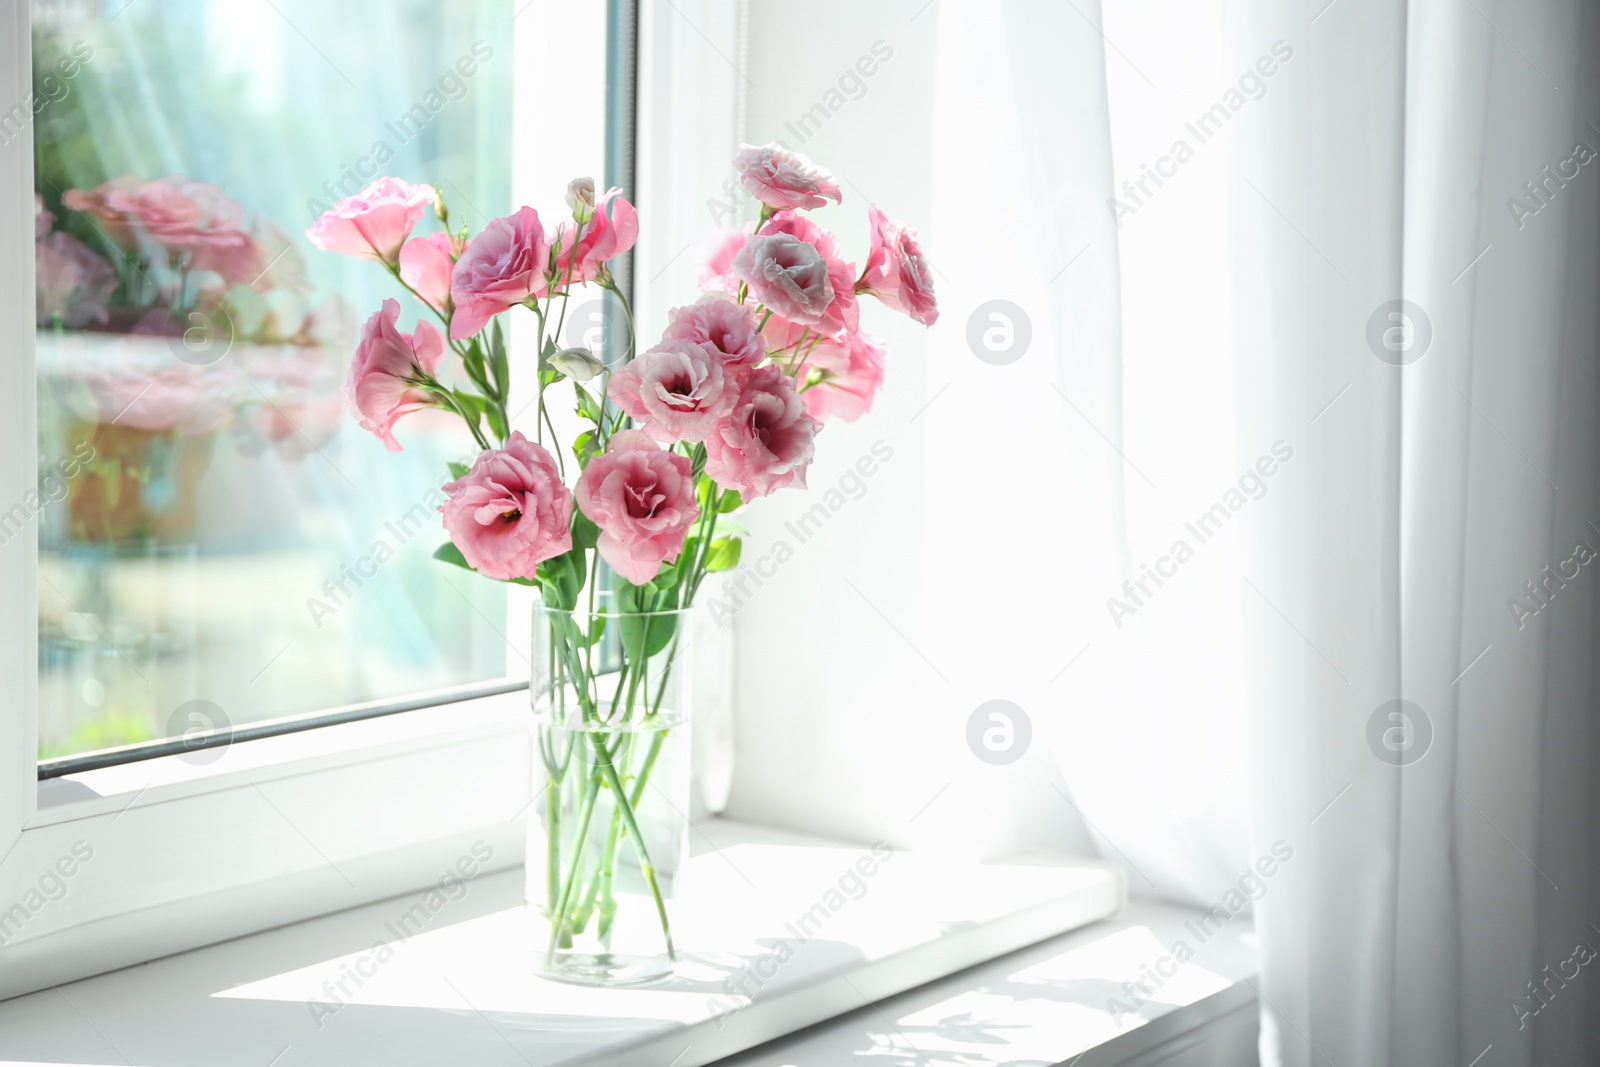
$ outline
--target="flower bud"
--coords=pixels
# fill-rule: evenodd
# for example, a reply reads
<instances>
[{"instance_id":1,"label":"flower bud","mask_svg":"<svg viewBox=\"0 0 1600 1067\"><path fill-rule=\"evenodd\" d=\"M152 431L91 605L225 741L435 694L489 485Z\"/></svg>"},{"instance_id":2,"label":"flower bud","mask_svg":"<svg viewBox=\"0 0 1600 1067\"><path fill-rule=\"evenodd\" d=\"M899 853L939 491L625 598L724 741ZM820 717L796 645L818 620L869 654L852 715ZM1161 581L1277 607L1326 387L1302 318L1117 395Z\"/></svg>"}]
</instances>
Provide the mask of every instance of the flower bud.
<instances>
[{"instance_id":1,"label":"flower bud","mask_svg":"<svg viewBox=\"0 0 1600 1067\"><path fill-rule=\"evenodd\" d=\"M593 179L589 177L573 179L569 184L565 199L567 205L571 208L575 221L582 226L588 223L593 219L595 204L595 184Z\"/></svg>"},{"instance_id":2,"label":"flower bud","mask_svg":"<svg viewBox=\"0 0 1600 1067\"><path fill-rule=\"evenodd\" d=\"M571 380L581 383L590 381L604 370L604 364L587 349L581 347L564 349L549 357L549 365Z\"/></svg>"},{"instance_id":3,"label":"flower bud","mask_svg":"<svg viewBox=\"0 0 1600 1067\"><path fill-rule=\"evenodd\" d=\"M435 189L434 212L439 221L448 228L448 209L442 191Z\"/></svg>"}]
</instances>

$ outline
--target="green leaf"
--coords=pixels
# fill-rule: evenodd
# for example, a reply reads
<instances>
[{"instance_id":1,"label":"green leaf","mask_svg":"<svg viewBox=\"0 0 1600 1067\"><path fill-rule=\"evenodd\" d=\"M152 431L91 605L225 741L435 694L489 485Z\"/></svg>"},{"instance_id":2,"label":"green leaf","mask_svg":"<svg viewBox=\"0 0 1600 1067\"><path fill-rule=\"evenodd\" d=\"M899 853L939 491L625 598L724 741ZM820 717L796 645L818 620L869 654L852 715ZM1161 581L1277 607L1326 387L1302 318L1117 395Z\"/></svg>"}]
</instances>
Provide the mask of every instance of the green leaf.
<instances>
[{"instance_id":1,"label":"green leaf","mask_svg":"<svg viewBox=\"0 0 1600 1067\"><path fill-rule=\"evenodd\" d=\"M572 512L571 535L574 550L587 550L595 548L600 532L598 526L578 509L574 507Z\"/></svg>"},{"instance_id":2,"label":"green leaf","mask_svg":"<svg viewBox=\"0 0 1600 1067\"><path fill-rule=\"evenodd\" d=\"M741 506L743 502L740 493L736 490L728 489L723 491L718 507L719 513L724 514L732 512Z\"/></svg>"},{"instance_id":3,"label":"green leaf","mask_svg":"<svg viewBox=\"0 0 1600 1067\"><path fill-rule=\"evenodd\" d=\"M574 383L577 396L577 412L578 416L589 420L598 426L601 419L601 407L598 401L580 384Z\"/></svg>"},{"instance_id":4,"label":"green leaf","mask_svg":"<svg viewBox=\"0 0 1600 1067\"><path fill-rule=\"evenodd\" d=\"M465 559L460 550L453 542L447 542L438 547L432 555L434 559L457 566L476 574L480 574ZM506 580L510 583L528 586L534 586L539 584L533 580L521 576Z\"/></svg>"},{"instance_id":5,"label":"green leaf","mask_svg":"<svg viewBox=\"0 0 1600 1067\"><path fill-rule=\"evenodd\" d=\"M603 635L608 618L603 608L591 621L591 631L588 636L587 643L592 646L600 640Z\"/></svg>"},{"instance_id":6,"label":"green leaf","mask_svg":"<svg viewBox=\"0 0 1600 1067\"><path fill-rule=\"evenodd\" d=\"M484 392L491 392L485 372L484 353L478 338L474 336L469 343L463 356L463 366L471 380Z\"/></svg>"},{"instance_id":7,"label":"green leaf","mask_svg":"<svg viewBox=\"0 0 1600 1067\"><path fill-rule=\"evenodd\" d=\"M448 468L451 474L454 479L460 479L466 477L470 470L469 465L452 461L447 463Z\"/></svg>"},{"instance_id":8,"label":"green leaf","mask_svg":"<svg viewBox=\"0 0 1600 1067\"><path fill-rule=\"evenodd\" d=\"M599 453L597 438L597 431L591 430L582 433L574 441L572 449L581 469L585 468L589 460Z\"/></svg>"},{"instance_id":9,"label":"green leaf","mask_svg":"<svg viewBox=\"0 0 1600 1067\"><path fill-rule=\"evenodd\" d=\"M707 555L705 568L708 573L730 570L739 564L743 542L738 537L722 537L712 541Z\"/></svg>"},{"instance_id":10,"label":"green leaf","mask_svg":"<svg viewBox=\"0 0 1600 1067\"><path fill-rule=\"evenodd\" d=\"M570 611L575 608L584 580L583 552L575 549L545 561L538 565L539 583L545 604L552 609Z\"/></svg>"},{"instance_id":11,"label":"green leaf","mask_svg":"<svg viewBox=\"0 0 1600 1067\"><path fill-rule=\"evenodd\" d=\"M466 561L459 548L452 542L447 541L436 549L432 558L469 570L473 570Z\"/></svg>"},{"instance_id":12,"label":"green leaf","mask_svg":"<svg viewBox=\"0 0 1600 1067\"><path fill-rule=\"evenodd\" d=\"M649 611L671 611L677 608L677 587L653 595L648 586L635 586L619 579L617 593L618 612L616 622L625 657L629 663L637 664L660 653L670 642L676 630L676 615L642 614Z\"/></svg>"},{"instance_id":13,"label":"green leaf","mask_svg":"<svg viewBox=\"0 0 1600 1067\"><path fill-rule=\"evenodd\" d=\"M509 436L508 428L500 407L497 403L486 403L484 413L487 418L492 432L497 440L503 441Z\"/></svg>"},{"instance_id":14,"label":"green leaf","mask_svg":"<svg viewBox=\"0 0 1600 1067\"><path fill-rule=\"evenodd\" d=\"M492 320L489 341L489 355L495 389L493 394L499 399L504 399L508 394L510 377L507 353L500 321L497 317Z\"/></svg>"},{"instance_id":15,"label":"green leaf","mask_svg":"<svg viewBox=\"0 0 1600 1067\"><path fill-rule=\"evenodd\" d=\"M663 564L655 577L649 584L657 590L665 590L674 588L677 584L681 573L681 566L688 557L680 553L679 559L671 564Z\"/></svg>"}]
</instances>

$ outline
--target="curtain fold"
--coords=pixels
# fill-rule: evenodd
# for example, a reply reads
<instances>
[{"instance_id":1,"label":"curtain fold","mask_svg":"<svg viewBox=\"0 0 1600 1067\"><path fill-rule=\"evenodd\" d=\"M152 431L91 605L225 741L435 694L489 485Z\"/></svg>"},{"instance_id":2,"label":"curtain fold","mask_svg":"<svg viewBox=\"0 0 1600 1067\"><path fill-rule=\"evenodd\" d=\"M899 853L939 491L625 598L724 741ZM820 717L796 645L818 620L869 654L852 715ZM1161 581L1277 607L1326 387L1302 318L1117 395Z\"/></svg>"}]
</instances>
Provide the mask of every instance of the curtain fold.
<instances>
[{"instance_id":1,"label":"curtain fold","mask_svg":"<svg viewBox=\"0 0 1600 1067\"><path fill-rule=\"evenodd\" d=\"M1586 924L1594 899L1590 863L1592 589L1568 560L1591 551L1594 477L1594 194L1575 158L1575 141L1594 145L1595 93L1581 57L1595 36L1593 16L1576 3L1520 7L1400 1L1337 4L1310 26L1264 2L1244 9L1233 46L1242 57L1257 37L1298 31L1309 36L1306 92L1277 98L1247 135L1238 166L1298 227L1235 220L1240 316L1256 316L1261 328L1239 346L1242 422L1279 423L1350 383L1349 391L1317 419L1304 497L1250 531L1264 589L1285 617L1261 616L1252 634L1254 825L1258 843L1296 832L1306 843L1283 886L1261 900L1263 1063L1404 1065L1584 1063L1587 991L1551 974L1600 937ZM1390 300L1402 300L1398 351L1369 344L1371 318Z\"/></svg>"}]
</instances>

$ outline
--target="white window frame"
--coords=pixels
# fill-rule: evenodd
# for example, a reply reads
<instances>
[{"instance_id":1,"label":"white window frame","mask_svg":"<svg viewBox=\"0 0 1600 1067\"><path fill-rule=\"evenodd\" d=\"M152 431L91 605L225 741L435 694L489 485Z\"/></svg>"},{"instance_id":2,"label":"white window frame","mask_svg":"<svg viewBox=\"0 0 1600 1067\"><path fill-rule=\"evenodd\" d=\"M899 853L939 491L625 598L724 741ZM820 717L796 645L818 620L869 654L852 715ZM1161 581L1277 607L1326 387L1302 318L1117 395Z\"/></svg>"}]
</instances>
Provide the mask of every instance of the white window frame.
<instances>
[{"instance_id":1,"label":"white window frame","mask_svg":"<svg viewBox=\"0 0 1600 1067\"><path fill-rule=\"evenodd\" d=\"M37 541L31 534L0 547L0 925L0 999L411 890L435 881L465 853L492 849L485 872L522 863L529 792L526 690L448 702L429 708L240 743L222 760L202 765L171 755L38 782ZM32 205L34 183L31 126L0 152L0 433L0 511L36 490L37 458ZM512 24L513 54L538 58L517 66L513 127L522 131L535 114L559 151L514 149L513 196L549 207L573 174L598 171L599 132L569 103L554 116L535 92L590 50L550 50L547 41L605 31L605 4L536 11ZM0 13L0 98L7 108L31 92L30 4L21 0ZM529 621L524 613L507 621L510 640L526 639Z\"/></svg>"}]
</instances>

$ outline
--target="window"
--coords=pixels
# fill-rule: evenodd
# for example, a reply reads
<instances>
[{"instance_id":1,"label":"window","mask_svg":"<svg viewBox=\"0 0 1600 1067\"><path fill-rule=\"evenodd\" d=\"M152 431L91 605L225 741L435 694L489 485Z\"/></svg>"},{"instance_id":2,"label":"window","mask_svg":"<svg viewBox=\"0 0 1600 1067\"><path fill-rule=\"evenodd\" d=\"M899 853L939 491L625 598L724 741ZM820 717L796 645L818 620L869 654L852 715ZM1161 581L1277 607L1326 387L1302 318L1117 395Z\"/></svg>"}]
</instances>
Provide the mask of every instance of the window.
<instances>
[{"instance_id":1,"label":"window","mask_svg":"<svg viewBox=\"0 0 1600 1067\"><path fill-rule=\"evenodd\" d=\"M398 456L348 422L338 396L362 311L393 295L370 270L309 249L302 235L313 214L382 170L438 185L455 226L481 224L582 174L618 180L606 161L631 159L631 122L606 132L607 100L632 94L631 38L600 4L553 12L500 0L429 3L183 0L156 5L35 0L0 24L0 310L10 359L0 362L0 899L11 905L64 857L79 857L66 894L0 922L0 997L421 886L474 844L493 852L485 871L521 864L527 794L527 601L489 582L465 582L428 558L441 539L428 490L470 443L416 417ZM572 317L569 342L603 344L605 312L597 306ZM550 82L584 86L551 114Z\"/></svg>"},{"instance_id":2,"label":"window","mask_svg":"<svg viewBox=\"0 0 1600 1067\"><path fill-rule=\"evenodd\" d=\"M339 392L364 309L403 291L357 263L312 251L301 233L318 212L381 173L404 173L436 184L462 225L510 203L513 57L502 33L508 4L489 0L423 5L226 4L210 0L120 8L39 0L33 24L39 495L0 516L0 536L39 538L39 754L52 774L83 765L68 756L360 705L375 711L423 693L526 681L526 658L485 634L509 617L504 588L449 575L429 558L437 543L437 474L469 444L445 418L418 420L398 458L345 417Z\"/></svg>"}]
</instances>

